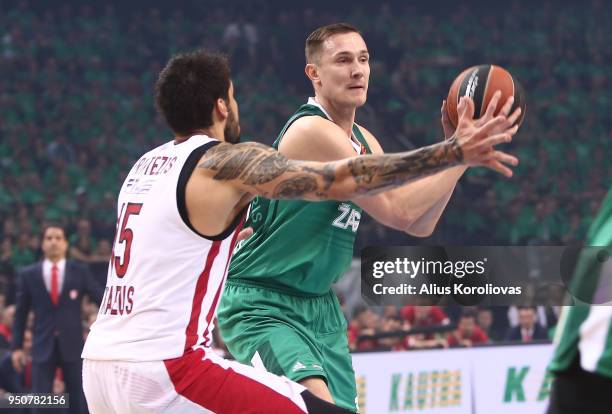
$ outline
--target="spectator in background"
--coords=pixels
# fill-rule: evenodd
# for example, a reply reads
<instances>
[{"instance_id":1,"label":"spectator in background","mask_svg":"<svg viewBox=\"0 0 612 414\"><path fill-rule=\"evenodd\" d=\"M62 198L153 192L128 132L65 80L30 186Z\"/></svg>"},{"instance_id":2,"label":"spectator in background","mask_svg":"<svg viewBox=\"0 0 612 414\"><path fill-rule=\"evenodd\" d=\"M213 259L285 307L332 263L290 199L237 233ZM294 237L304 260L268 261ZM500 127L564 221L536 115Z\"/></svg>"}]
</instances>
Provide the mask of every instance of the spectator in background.
<instances>
[{"instance_id":1,"label":"spectator in background","mask_svg":"<svg viewBox=\"0 0 612 414\"><path fill-rule=\"evenodd\" d=\"M3 224L2 234L4 238L9 238L13 239L17 237L18 233L19 233L17 227L15 217L6 217L8 218L4 219Z\"/></svg>"},{"instance_id":2,"label":"spectator in background","mask_svg":"<svg viewBox=\"0 0 612 414\"><path fill-rule=\"evenodd\" d=\"M511 341L518 341L526 343L536 340L544 340L548 339L546 331L537 321L536 314L536 307L525 306L527 307L518 307L519 325L509 329L504 340Z\"/></svg>"},{"instance_id":3,"label":"spectator in background","mask_svg":"<svg viewBox=\"0 0 612 414\"><path fill-rule=\"evenodd\" d=\"M13 247L11 259L12 262L15 266L17 268L21 267L33 262L36 257L34 253L30 248L29 241L29 233L21 233L18 238L17 245Z\"/></svg>"},{"instance_id":4,"label":"spectator in background","mask_svg":"<svg viewBox=\"0 0 612 414\"><path fill-rule=\"evenodd\" d=\"M400 312L402 319L409 324L412 329L424 328L431 327L448 325L450 320L441 308L436 306L415 306L409 305L402 308ZM418 334L407 336L406 343L407 348L435 348L448 346L446 339L442 334L436 333L429 333L425 334Z\"/></svg>"},{"instance_id":5,"label":"spectator in background","mask_svg":"<svg viewBox=\"0 0 612 414\"><path fill-rule=\"evenodd\" d=\"M254 64L257 55L256 51L259 38L257 27L252 23L248 22L244 15L241 14L236 21L229 23L224 30L222 40L222 45L231 57L232 61L235 65L243 65Z\"/></svg>"},{"instance_id":6,"label":"spectator in background","mask_svg":"<svg viewBox=\"0 0 612 414\"><path fill-rule=\"evenodd\" d=\"M106 264L109 260L111 255L112 249L110 241L106 239L100 239L97 243L96 247L92 254L91 259L92 263L102 263Z\"/></svg>"},{"instance_id":7,"label":"spectator in background","mask_svg":"<svg viewBox=\"0 0 612 414\"><path fill-rule=\"evenodd\" d=\"M490 342L491 341L498 341L500 338L498 334L493 327L494 322L494 318L492 310L487 308L478 308L476 315L476 322L478 326L488 338Z\"/></svg>"},{"instance_id":8,"label":"spectator in background","mask_svg":"<svg viewBox=\"0 0 612 414\"><path fill-rule=\"evenodd\" d=\"M383 318L394 318L398 319L403 322L401 316L400 317L400 312L398 307L394 305L389 305L384 307L383 312Z\"/></svg>"},{"instance_id":9,"label":"spectator in background","mask_svg":"<svg viewBox=\"0 0 612 414\"><path fill-rule=\"evenodd\" d=\"M380 317L369 308L362 305L355 310L354 317L348 327L348 336L349 348L352 350L358 350L360 351L374 349L378 347L378 342L374 339L359 340L359 336L369 335L373 335L378 332L380 321Z\"/></svg>"},{"instance_id":10,"label":"spectator in background","mask_svg":"<svg viewBox=\"0 0 612 414\"><path fill-rule=\"evenodd\" d=\"M85 218L78 219L76 233L70 239L70 254L71 258L87 263L93 262L95 257L94 253L96 246L91 234L91 224L89 220ZM105 261L108 261L108 256Z\"/></svg>"},{"instance_id":11,"label":"spectator in background","mask_svg":"<svg viewBox=\"0 0 612 414\"><path fill-rule=\"evenodd\" d=\"M536 319L541 326L545 328L549 328L556 325L558 317L551 305L549 306L539 305L534 307ZM515 327L519 325L519 311L520 307L513 305L508 308L507 316L510 327ZM537 293L546 292L544 299L540 299L543 301L548 300L549 302L558 304L563 302L563 296L558 296L559 292L553 292L553 290L558 288L556 286L547 292L540 288ZM553 294L557 294L556 298L553 300L551 296ZM566 292L565 288L562 286L562 293ZM531 303L536 302L536 299L531 299ZM531 287L535 292L535 287L531 286Z\"/></svg>"},{"instance_id":12,"label":"spectator in background","mask_svg":"<svg viewBox=\"0 0 612 414\"><path fill-rule=\"evenodd\" d=\"M455 347L459 346L464 347L471 347L477 344L486 344L489 340L487 336L483 331L476 323L476 314L472 311L461 314L457 329L452 333L448 335L447 340L449 347Z\"/></svg>"},{"instance_id":13,"label":"spectator in background","mask_svg":"<svg viewBox=\"0 0 612 414\"><path fill-rule=\"evenodd\" d=\"M402 319L407 322L413 327L421 327L441 325L446 325L450 323L449 318L441 308L437 306L417 306L409 305L403 307L400 311Z\"/></svg>"},{"instance_id":14,"label":"spectator in background","mask_svg":"<svg viewBox=\"0 0 612 414\"><path fill-rule=\"evenodd\" d=\"M70 395L70 413L82 413L86 402L83 395L81 371L82 361L80 356L83 346L81 314L81 302L85 293L99 305L103 291L101 286L95 283L87 268L76 262L66 260L68 245L64 228L59 225L53 224L45 227L43 231L42 249L44 254L44 260L22 269L18 276L17 282L16 307L13 333L12 360L15 371L22 373L27 360L24 348L24 332L29 311L33 310L34 318L32 358L32 376L33 392L48 393L53 392L56 368L61 367L67 391Z\"/></svg>"},{"instance_id":15,"label":"spectator in background","mask_svg":"<svg viewBox=\"0 0 612 414\"><path fill-rule=\"evenodd\" d=\"M403 329L403 322L399 316L394 316L392 315L383 317L381 326L380 331L382 333L389 333L394 332L401 333ZM405 339L402 335L390 337L382 338L378 339L378 346L386 348L393 351L400 351L406 349L405 344Z\"/></svg>"},{"instance_id":16,"label":"spectator in background","mask_svg":"<svg viewBox=\"0 0 612 414\"><path fill-rule=\"evenodd\" d=\"M10 262L12 258L13 248L12 238L9 236L5 236L2 240L1 244L0 245L0 262Z\"/></svg>"}]
</instances>

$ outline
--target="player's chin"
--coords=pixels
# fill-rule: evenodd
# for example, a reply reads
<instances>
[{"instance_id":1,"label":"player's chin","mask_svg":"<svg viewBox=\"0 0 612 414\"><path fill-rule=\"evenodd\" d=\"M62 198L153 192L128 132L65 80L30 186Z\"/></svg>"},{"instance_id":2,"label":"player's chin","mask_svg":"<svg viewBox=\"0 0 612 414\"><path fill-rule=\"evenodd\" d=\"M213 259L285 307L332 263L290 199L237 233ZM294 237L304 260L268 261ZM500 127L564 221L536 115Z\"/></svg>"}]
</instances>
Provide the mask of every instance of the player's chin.
<instances>
[{"instance_id":1,"label":"player's chin","mask_svg":"<svg viewBox=\"0 0 612 414\"><path fill-rule=\"evenodd\" d=\"M367 98L368 97L364 94L363 98L357 99L356 102L355 106L357 107L361 107L361 106L365 105Z\"/></svg>"},{"instance_id":2,"label":"player's chin","mask_svg":"<svg viewBox=\"0 0 612 414\"><path fill-rule=\"evenodd\" d=\"M353 105L357 107L363 106L366 102L367 98L367 94L364 90L360 90L359 93L355 92L354 92L349 96L347 100Z\"/></svg>"}]
</instances>

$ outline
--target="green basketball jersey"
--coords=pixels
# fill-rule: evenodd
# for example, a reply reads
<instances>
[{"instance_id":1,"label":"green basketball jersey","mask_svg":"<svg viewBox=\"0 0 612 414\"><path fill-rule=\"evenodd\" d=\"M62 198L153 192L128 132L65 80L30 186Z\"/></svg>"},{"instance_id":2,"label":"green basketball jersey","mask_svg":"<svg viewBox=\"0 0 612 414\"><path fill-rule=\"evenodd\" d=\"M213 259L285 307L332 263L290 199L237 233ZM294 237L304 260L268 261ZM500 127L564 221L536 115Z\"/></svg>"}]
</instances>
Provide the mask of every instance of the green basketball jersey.
<instances>
[{"instance_id":1,"label":"green basketball jersey","mask_svg":"<svg viewBox=\"0 0 612 414\"><path fill-rule=\"evenodd\" d=\"M310 202L299 200L273 200L257 197L250 205L249 216L245 227L251 226L255 233L239 245L234 253L229 270L228 283L244 283L261 286L294 294L306 296L322 295L328 292L333 284L339 279L349 266L353 255L353 247L362 212L358 206L349 201L341 202L333 201ZM330 119L319 105L311 99L307 104L301 106L286 124L273 145L277 149L287 129L298 119L305 116L319 116ZM354 124L352 129L353 135L353 146L357 154L371 152L359 128Z\"/></svg>"},{"instance_id":2,"label":"green basketball jersey","mask_svg":"<svg viewBox=\"0 0 612 414\"><path fill-rule=\"evenodd\" d=\"M585 370L612 377L612 305L591 305L580 303L564 309L558 325L555 341L557 345L549 369L556 371L568 369L580 349L581 357L581 365ZM596 297L598 291L605 291L610 292L610 270L612 266L612 257L603 262L592 257L587 258L581 257L578 262L573 279L573 292L580 292L580 297ZM612 247L612 189L604 201L598 215L591 226L587 236L586 246L593 246Z\"/></svg>"}]
</instances>

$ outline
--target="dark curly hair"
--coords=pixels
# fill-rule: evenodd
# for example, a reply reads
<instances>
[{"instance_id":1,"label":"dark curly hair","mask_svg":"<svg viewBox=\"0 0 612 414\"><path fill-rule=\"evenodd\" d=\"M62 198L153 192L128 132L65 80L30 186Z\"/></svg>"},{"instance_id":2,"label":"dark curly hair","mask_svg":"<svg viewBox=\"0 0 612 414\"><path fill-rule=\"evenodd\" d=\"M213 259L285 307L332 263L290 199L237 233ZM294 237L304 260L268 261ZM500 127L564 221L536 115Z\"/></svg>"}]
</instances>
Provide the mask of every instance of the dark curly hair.
<instances>
[{"instance_id":1,"label":"dark curly hair","mask_svg":"<svg viewBox=\"0 0 612 414\"><path fill-rule=\"evenodd\" d=\"M220 98L229 101L230 73L229 62L225 56L219 53L202 50L175 55L160 73L155 86L157 108L175 134L186 136L201 128L209 127L213 124L212 113L216 101Z\"/></svg>"}]
</instances>

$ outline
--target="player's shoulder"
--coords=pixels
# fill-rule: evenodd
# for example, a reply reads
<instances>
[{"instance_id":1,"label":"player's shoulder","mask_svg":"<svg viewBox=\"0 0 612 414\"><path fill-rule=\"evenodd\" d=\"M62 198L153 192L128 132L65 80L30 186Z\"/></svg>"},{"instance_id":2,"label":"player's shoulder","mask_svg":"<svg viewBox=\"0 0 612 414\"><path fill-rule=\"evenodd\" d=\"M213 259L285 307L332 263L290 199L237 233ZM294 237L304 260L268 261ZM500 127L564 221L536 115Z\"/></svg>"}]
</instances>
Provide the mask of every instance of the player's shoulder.
<instances>
[{"instance_id":1,"label":"player's shoulder","mask_svg":"<svg viewBox=\"0 0 612 414\"><path fill-rule=\"evenodd\" d=\"M290 158L295 159L318 161L331 161L346 158L354 155L354 151L351 146L344 131L338 125L327 119L319 116L306 116L295 121L283 136L278 148L280 152Z\"/></svg>"},{"instance_id":2,"label":"player's shoulder","mask_svg":"<svg viewBox=\"0 0 612 414\"><path fill-rule=\"evenodd\" d=\"M288 134L298 136L310 135L319 137L320 136L332 136L338 134L344 135L342 129L336 124L330 120L322 116L316 115L310 115L308 116L303 116L297 119L290 125L285 134L288 135Z\"/></svg>"}]
</instances>

